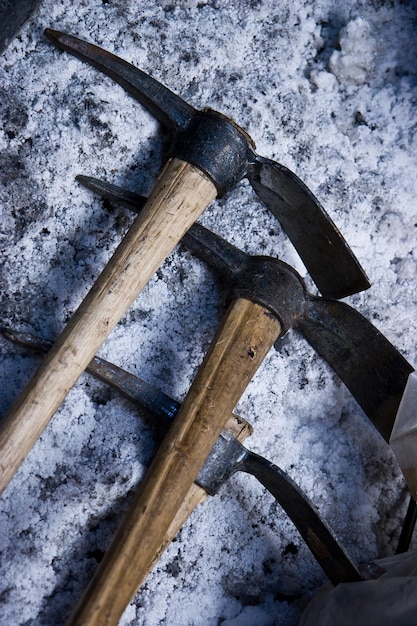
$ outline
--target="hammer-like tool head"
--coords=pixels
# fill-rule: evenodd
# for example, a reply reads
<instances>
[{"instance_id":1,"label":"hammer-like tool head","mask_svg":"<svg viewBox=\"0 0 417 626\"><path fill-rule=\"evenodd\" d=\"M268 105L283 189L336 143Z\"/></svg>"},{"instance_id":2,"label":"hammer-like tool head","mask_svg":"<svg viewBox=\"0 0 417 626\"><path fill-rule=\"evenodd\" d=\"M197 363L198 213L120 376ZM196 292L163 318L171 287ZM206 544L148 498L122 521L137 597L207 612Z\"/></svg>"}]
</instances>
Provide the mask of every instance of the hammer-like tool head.
<instances>
[{"instance_id":1,"label":"hammer-like tool head","mask_svg":"<svg viewBox=\"0 0 417 626\"><path fill-rule=\"evenodd\" d=\"M70 35L48 29L44 32L49 40L62 49L86 61L112 78L122 86L163 124L172 131L170 155L192 164L206 173L215 184L220 197L232 188L244 177L248 178L259 197L278 219L299 254L321 293L327 297L340 298L368 288L370 284L365 274L337 228L313 194L297 176L283 165L257 155L254 150L254 143L244 130L228 117L209 109L197 110L147 74L123 60L100 48Z\"/></svg>"},{"instance_id":2,"label":"hammer-like tool head","mask_svg":"<svg viewBox=\"0 0 417 626\"><path fill-rule=\"evenodd\" d=\"M211 110L197 111L157 81L114 55L72 36L48 29L45 34L56 45L91 63L117 81L173 130L173 138L168 161L157 179L144 210L135 221L91 289L58 338L54 347L0 424L0 492L5 488L27 454L100 346L180 239L216 196L224 194L244 177L248 177L260 198L277 216L299 253L321 292L327 296L341 297L369 287L369 283L361 267L337 229L313 195L297 177L283 166L258 156L248 135L231 120Z\"/></svg>"},{"instance_id":3,"label":"hammer-like tool head","mask_svg":"<svg viewBox=\"0 0 417 626\"><path fill-rule=\"evenodd\" d=\"M241 434L251 429L250 425L240 417L233 415L228 422L227 426L214 445L195 482L206 494L214 496L233 474L240 471L251 474L271 493L293 522L319 564L329 579L335 585L344 582L353 582L361 579L361 574L337 539L333 532L309 498L291 478L280 468L261 456L247 449L241 442ZM176 401L144 380L99 357L95 357L86 370L91 375L103 381L137 406L144 408L151 414L151 425L158 439L164 436L181 405ZM2 332L7 339L37 352L47 352L53 344L40 337L26 333L20 333L8 328L3 328ZM178 519L183 522L185 517L181 514ZM166 537L162 544L167 545ZM187 510L187 516L192 512Z\"/></svg>"},{"instance_id":4,"label":"hammer-like tool head","mask_svg":"<svg viewBox=\"0 0 417 626\"><path fill-rule=\"evenodd\" d=\"M229 299L244 298L254 301L270 310L280 321L283 334L291 328L298 329L317 352L338 375L385 440L390 441L397 413L414 368L372 323L352 307L336 300L318 297L309 294L301 277L293 268L276 258L261 256L250 256L214 233L199 224L194 224L182 239L183 244L216 270L224 282L229 285ZM90 177L78 176L80 182L90 189L137 212L145 198L114 185Z\"/></svg>"},{"instance_id":5,"label":"hammer-like tool head","mask_svg":"<svg viewBox=\"0 0 417 626\"><path fill-rule=\"evenodd\" d=\"M310 344L338 375L384 438L389 441L397 412L409 377L414 369L390 342L368 320L352 307L342 302L314 296L308 293L301 277L293 268L280 260L269 257L248 255L199 224L194 224L183 240L186 246L213 267L231 285L230 298L245 298L261 304L280 319L283 334L291 328L298 328Z\"/></svg>"}]
</instances>

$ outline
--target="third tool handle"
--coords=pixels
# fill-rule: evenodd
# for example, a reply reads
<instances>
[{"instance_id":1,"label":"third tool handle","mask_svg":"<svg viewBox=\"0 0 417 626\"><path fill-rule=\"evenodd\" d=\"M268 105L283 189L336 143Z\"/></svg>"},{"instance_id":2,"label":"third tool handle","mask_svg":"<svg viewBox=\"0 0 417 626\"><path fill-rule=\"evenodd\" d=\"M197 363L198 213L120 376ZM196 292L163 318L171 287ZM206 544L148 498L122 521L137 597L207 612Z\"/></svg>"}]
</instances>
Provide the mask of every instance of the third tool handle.
<instances>
[{"instance_id":1,"label":"third tool handle","mask_svg":"<svg viewBox=\"0 0 417 626\"><path fill-rule=\"evenodd\" d=\"M281 332L281 326L277 318L263 307L246 299L238 299L232 302L201 367L180 410L159 449L124 520L89 587L67 623L67 626L116 626L124 610L145 578L160 548L169 527L230 414L267 353Z\"/></svg>"}]
</instances>

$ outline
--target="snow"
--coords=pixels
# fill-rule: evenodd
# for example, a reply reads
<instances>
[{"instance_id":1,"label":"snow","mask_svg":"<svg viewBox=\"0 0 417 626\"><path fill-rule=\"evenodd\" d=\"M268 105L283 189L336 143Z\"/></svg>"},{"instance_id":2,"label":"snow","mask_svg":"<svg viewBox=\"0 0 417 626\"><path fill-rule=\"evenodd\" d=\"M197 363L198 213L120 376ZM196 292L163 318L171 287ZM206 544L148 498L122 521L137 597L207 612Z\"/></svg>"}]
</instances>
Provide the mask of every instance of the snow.
<instances>
[{"instance_id":1,"label":"snow","mask_svg":"<svg viewBox=\"0 0 417 626\"><path fill-rule=\"evenodd\" d=\"M345 299L376 325L412 364L416 359L416 149L415 116L417 78L415 24L416 4L355 0L342 6L337 0L181 1L46 0L0 58L0 212L0 289L2 324L54 338L67 322L132 222L127 209L106 210L101 200L73 180L79 172L100 177L146 194L160 167L166 136L152 117L112 81L76 59L56 50L42 34L46 26L65 31L97 43L150 73L198 108L209 106L235 119L255 140L258 153L287 165L313 190L344 235L372 281L370 290ZM124 513L152 455L152 436L142 413L86 374L74 387L2 497L0 513L0 625L53 626L63 623L93 574ZM307 492L356 563L394 553L409 497L394 456L330 368L296 331L271 350L235 410L255 426L247 446L280 466ZM122 626L296 625L309 598L326 580L288 518L255 479L244 474L234 476L215 496L196 509L125 612ZM226 292L207 267L179 247L163 265L101 348L100 354L148 380L180 401L185 396L224 311ZM305 276L309 290L316 291L297 254L271 214L260 204L248 183L244 182L208 208L200 221L251 254L278 256ZM0 337L1 416L5 414L38 364L38 359Z\"/></svg>"},{"instance_id":2,"label":"snow","mask_svg":"<svg viewBox=\"0 0 417 626\"><path fill-rule=\"evenodd\" d=\"M360 17L357 17L349 22L340 32L339 38L340 50L334 50L329 60L329 68L341 84L365 85L369 80L373 70L376 51L375 44L370 25L367 21Z\"/></svg>"}]
</instances>

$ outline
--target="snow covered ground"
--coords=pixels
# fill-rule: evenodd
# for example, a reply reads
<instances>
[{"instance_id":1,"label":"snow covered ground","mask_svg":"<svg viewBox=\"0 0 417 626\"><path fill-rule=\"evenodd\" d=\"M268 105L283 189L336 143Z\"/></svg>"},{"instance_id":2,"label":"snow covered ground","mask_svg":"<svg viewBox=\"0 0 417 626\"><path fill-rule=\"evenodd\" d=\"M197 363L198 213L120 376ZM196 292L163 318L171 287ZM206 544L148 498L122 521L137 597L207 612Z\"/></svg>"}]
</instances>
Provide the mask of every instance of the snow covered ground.
<instances>
[{"instance_id":1,"label":"snow covered ground","mask_svg":"<svg viewBox=\"0 0 417 626\"><path fill-rule=\"evenodd\" d=\"M412 364L416 354L416 121L417 51L415 3L356 0L344 4L334 0L254 0L218 1L46 0L0 58L0 247L1 323L52 338L64 327L133 219L125 208L108 212L102 201L73 180L79 172L104 178L140 192L148 192L160 166L164 134L150 115L105 76L52 46L42 34L47 26L86 38L147 71L198 108L209 106L232 117L252 135L259 154L279 161L297 173L321 200L349 243L372 281L372 289L345 300L370 319ZM2 497L0 513L0 625L5 626L55 626L62 623L88 582L117 527L152 454L152 438L143 415L103 385L84 375L63 404ZM354 559L359 563L394 552L408 497L394 456L335 375L298 333L292 331L284 345L271 351L235 410L255 426L247 446L281 466L307 492ZM311 595L326 579L282 510L253 478L239 474L195 511L122 617L123 626L295 625ZM163 265L100 350L100 354L150 381L180 401L184 397L221 318L226 293L210 271L192 255L179 247ZM200 221L249 253L279 256L305 276L305 268L274 217L260 203L245 181L205 212ZM0 411L3 416L37 366L39 360L0 337Z\"/></svg>"}]
</instances>

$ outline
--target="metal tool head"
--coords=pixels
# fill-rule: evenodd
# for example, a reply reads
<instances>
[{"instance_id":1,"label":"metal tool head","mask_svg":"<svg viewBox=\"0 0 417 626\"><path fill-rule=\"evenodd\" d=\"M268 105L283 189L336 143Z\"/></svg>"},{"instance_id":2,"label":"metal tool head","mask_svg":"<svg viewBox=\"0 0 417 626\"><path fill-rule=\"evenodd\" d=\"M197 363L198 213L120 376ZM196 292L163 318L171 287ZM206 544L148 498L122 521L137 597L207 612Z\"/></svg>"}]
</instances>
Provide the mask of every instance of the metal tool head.
<instances>
[{"instance_id":1,"label":"metal tool head","mask_svg":"<svg viewBox=\"0 0 417 626\"><path fill-rule=\"evenodd\" d=\"M253 475L274 497L292 521L327 576L334 585L344 582L354 582L362 579L361 573L346 552L329 526L309 498L291 478L280 468L261 456L254 453L241 444L239 440L227 431L223 431L214 446L198 475L196 483L205 490L207 494L214 496L233 474L240 471ZM180 408L180 404L142 379L103 359L96 356L87 369L90 374L106 383L136 405L149 411L155 419L150 420L154 429L161 437L165 433ZM53 344L30 333L22 333L9 328L3 328L2 332L7 339L37 352L47 352Z\"/></svg>"},{"instance_id":2,"label":"metal tool head","mask_svg":"<svg viewBox=\"0 0 417 626\"><path fill-rule=\"evenodd\" d=\"M291 328L297 328L317 352L337 374L384 438L389 440L396 415L409 375L414 369L390 342L363 316L347 304L333 300L314 296L308 293L301 277L293 268L278 259L261 256L251 256L199 224L194 224L182 240L186 247L214 268L229 285L231 298L244 297L255 301L271 310L280 320L284 333ZM144 201L143 197L97 179L89 177L78 177L81 183L93 190L138 212Z\"/></svg>"},{"instance_id":3,"label":"metal tool head","mask_svg":"<svg viewBox=\"0 0 417 626\"><path fill-rule=\"evenodd\" d=\"M70 35L49 29L44 32L49 40L60 48L89 63L115 80L148 109L162 123L172 131L170 155L191 163L206 173L214 183L220 197L236 185L242 178L247 177L259 197L279 220L282 227L292 242L321 293L329 297L339 298L368 288L370 284L356 258L329 216L312 193L298 177L284 166L256 154L253 141L234 121L219 113L208 109L196 110L156 80L127 62L100 48Z\"/></svg>"},{"instance_id":4,"label":"metal tool head","mask_svg":"<svg viewBox=\"0 0 417 626\"><path fill-rule=\"evenodd\" d=\"M292 327L298 329L317 352L337 374L384 438L389 440L395 418L409 375L414 369L391 343L360 313L346 304L338 301L314 296L307 292L301 276L292 268L278 259L246 255L227 241L196 223L190 230L184 243L219 272L224 280L230 280L232 297L245 297L267 307L280 319L284 332ZM229 270L223 271L227 259L231 259Z\"/></svg>"}]
</instances>

